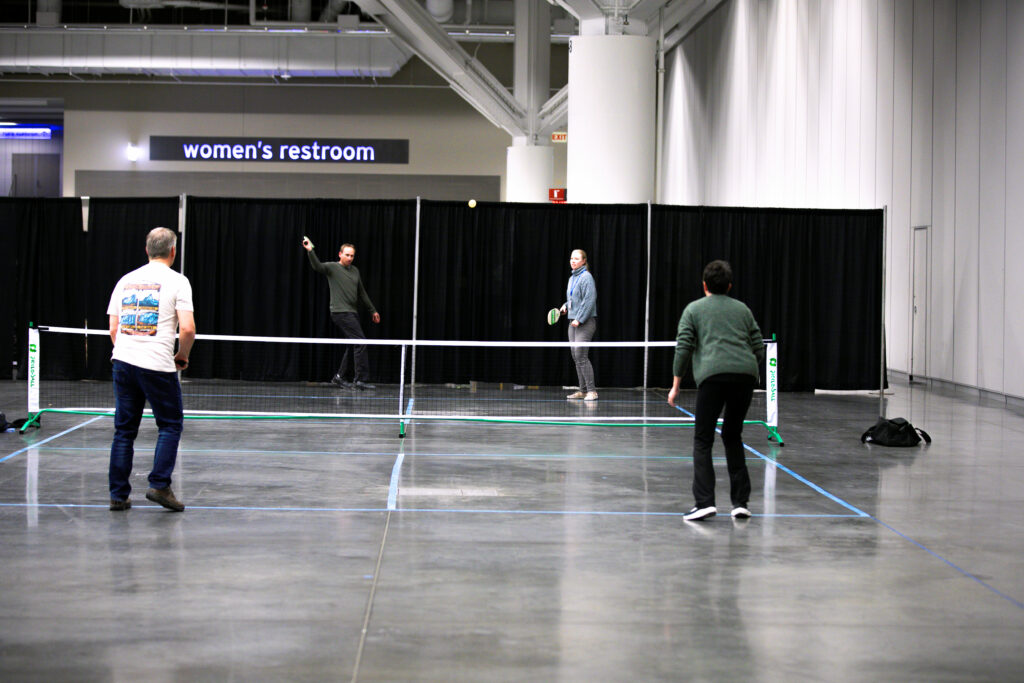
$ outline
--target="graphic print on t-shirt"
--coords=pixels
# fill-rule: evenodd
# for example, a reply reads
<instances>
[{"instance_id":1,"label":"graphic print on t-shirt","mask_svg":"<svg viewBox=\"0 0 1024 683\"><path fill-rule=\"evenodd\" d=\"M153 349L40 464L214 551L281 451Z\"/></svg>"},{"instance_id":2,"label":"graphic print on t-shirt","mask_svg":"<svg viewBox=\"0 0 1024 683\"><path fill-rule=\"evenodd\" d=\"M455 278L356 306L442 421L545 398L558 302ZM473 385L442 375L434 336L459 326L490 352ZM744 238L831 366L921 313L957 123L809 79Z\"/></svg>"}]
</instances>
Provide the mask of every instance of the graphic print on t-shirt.
<instances>
[{"instance_id":1,"label":"graphic print on t-shirt","mask_svg":"<svg viewBox=\"0 0 1024 683\"><path fill-rule=\"evenodd\" d=\"M129 335L156 336L159 317L159 293L162 285L154 283L138 283L136 284L126 284L123 289L120 317L120 332Z\"/></svg>"}]
</instances>

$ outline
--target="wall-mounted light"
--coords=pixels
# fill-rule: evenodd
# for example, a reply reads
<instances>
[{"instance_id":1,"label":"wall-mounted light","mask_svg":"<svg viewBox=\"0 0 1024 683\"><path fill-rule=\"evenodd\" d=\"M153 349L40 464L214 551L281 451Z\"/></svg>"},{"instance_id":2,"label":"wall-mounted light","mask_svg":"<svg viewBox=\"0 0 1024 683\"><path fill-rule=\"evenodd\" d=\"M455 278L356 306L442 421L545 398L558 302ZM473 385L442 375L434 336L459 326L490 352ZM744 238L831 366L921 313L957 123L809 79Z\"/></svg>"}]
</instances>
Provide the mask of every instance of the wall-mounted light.
<instances>
[{"instance_id":1,"label":"wall-mounted light","mask_svg":"<svg viewBox=\"0 0 1024 683\"><path fill-rule=\"evenodd\" d=\"M136 162L141 156L141 151L139 147L135 144L129 143L125 150L125 155L128 160L132 162Z\"/></svg>"}]
</instances>

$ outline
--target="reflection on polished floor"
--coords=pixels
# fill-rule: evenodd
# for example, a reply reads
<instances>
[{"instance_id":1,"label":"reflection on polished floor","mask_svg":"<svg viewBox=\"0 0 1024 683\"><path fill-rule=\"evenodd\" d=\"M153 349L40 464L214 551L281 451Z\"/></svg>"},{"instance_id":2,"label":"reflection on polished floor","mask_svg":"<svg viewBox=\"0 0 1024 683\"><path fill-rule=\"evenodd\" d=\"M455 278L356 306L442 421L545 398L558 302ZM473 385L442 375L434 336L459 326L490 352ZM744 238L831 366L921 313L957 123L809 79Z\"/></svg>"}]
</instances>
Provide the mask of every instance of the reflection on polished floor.
<instances>
[{"instance_id":1,"label":"reflection on polished floor","mask_svg":"<svg viewBox=\"0 0 1024 683\"><path fill-rule=\"evenodd\" d=\"M992 681L1019 680L1024 666L1024 457L1024 410L896 380L884 410L926 429L935 441L929 448L901 449L862 446L858 438L879 414L878 396L782 394L781 418L786 447L769 444L762 430L747 428L754 518L736 523L725 513L704 523L685 523L680 516L692 505L689 429L417 424L399 441L396 426L370 422L187 422L173 488L189 509L178 515L152 506L143 496L156 428L147 420L140 435L131 511L107 511L106 466L112 427L109 417L45 416L42 431L0 435L0 681ZM1 411L20 417L24 384L0 381ZM720 509L728 510L727 481L719 443L715 450Z\"/></svg>"}]
</instances>

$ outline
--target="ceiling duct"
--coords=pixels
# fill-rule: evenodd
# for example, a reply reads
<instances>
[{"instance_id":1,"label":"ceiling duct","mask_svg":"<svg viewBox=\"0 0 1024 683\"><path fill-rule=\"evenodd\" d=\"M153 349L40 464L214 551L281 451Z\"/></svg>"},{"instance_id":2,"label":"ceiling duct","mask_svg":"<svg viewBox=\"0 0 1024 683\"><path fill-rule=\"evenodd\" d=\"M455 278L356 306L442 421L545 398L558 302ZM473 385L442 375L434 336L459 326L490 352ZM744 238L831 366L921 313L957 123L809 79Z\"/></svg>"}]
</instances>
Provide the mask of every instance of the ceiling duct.
<instances>
[{"instance_id":1,"label":"ceiling duct","mask_svg":"<svg viewBox=\"0 0 1024 683\"><path fill-rule=\"evenodd\" d=\"M150 10L168 7L173 8L185 8L245 12L249 11L249 5L221 3L212 1L194 0L119 0L119 5L127 9Z\"/></svg>"},{"instance_id":2,"label":"ceiling duct","mask_svg":"<svg viewBox=\"0 0 1024 683\"><path fill-rule=\"evenodd\" d=\"M336 33L305 33L265 31L241 33L210 30L125 30L77 29L73 31L38 29L6 35L0 43L0 72L34 74L128 74L181 77L364 77L385 78L393 76L413 54L397 41L378 35L343 35Z\"/></svg>"}]
</instances>

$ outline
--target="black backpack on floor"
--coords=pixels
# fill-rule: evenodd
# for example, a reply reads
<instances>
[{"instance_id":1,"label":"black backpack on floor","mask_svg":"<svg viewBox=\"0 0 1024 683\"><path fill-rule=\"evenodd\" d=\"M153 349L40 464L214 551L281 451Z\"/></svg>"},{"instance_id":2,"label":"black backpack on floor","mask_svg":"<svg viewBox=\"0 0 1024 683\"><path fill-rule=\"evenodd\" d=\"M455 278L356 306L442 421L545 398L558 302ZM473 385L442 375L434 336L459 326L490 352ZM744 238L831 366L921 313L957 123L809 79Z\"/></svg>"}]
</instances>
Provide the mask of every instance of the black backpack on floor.
<instances>
[{"instance_id":1,"label":"black backpack on floor","mask_svg":"<svg viewBox=\"0 0 1024 683\"><path fill-rule=\"evenodd\" d=\"M916 446L923 440L929 445L932 441L930 436L923 430L916 428L906 420L902 418L887 419L881 416L874 426L868 429L861 437L862 443L904 447Z\"/></svg>"}]
</instances>

